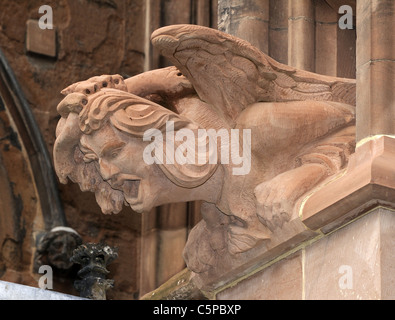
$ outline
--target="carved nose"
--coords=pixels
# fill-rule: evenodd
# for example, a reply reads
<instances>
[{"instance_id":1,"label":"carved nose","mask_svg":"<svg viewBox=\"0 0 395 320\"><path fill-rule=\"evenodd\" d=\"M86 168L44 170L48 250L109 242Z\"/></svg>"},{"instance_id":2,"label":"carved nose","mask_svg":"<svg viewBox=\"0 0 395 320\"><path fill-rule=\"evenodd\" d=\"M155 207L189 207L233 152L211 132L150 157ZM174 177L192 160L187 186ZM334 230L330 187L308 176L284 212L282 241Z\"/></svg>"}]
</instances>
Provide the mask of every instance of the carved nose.
<instances>
[{"instance_id":1,"label":"carved nose","mask_svg":"<svg viewBox=\"0 0 395 320\"><path fill-rule=\"evenodd\" d=\"M103 179L104 180L106 181L111 179L112 178L120 172L118 168L116 166L109 163L101 159L99 159L100 173Z\"/></svg>"}]
</instances>

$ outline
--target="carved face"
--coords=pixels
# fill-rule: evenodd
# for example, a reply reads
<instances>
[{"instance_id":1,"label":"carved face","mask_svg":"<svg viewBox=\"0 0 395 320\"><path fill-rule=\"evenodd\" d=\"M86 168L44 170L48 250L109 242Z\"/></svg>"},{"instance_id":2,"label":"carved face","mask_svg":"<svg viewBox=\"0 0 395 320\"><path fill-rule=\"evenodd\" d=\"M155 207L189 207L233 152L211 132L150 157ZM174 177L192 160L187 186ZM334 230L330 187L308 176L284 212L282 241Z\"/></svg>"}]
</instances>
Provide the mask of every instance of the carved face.
<instances>
[{"instance_id":1,"label":"carved face","mask_svg":"<svg viewBox=\"0 0 395 320\"><path fill-rule=\"evenodd\" d=\"M51 265L57 267L55 268L66 270L70 268L74 264L70 260L73 251L77 246L77 242L74 237L69 234L65 233L60 233L49 243L48 250L48 261Z\"/></svg>"},{"instance_id":2,"label":"carved face","mask_svg":"<svg viewBox=\"0 0 395 320\"><path fill-rule=\"evenodd\" d=\"M171 195L175 193L180 193L180 188L171 182L156 165L148 165L143 160L143 152L147 143L142 141L142 138L134 137L126 133L119 131L107 123L102 129L96 131L89 135L83 135L80 141L80 148L84 156L84 161L89 162L94 161L96 167L103 179L109 183L112 188L123 192L125 199L134 211L141 212L148 211L153 207L170 201L175 197Z\"/></svg>"},{"instance_id":3,"label":"carved face","mask_svg":"<svg viewBox=\"0 0 395 320\"><path fill-rule=\"evenodd\" d=\"M212 202L221 188L216 186L208 190L207 186L219 165L210 163L184 163L177 161L147 161L147 154L158 156L157 150L164 149L162 154L166 157L167 144L165 140L154 150L147 148L151 144L144 138L147 131L152 129L167 136L168 122L175 126L169 131L174 132L189 127L197 131L199 127L188 119L150 101L122 91L110 89L103 89L89 97L76 93L68 94L57 107L62 116L57 128L57 137L54 148L54 157L55 169L62 183L66 183L68 178L74 182L78 182L82 190L95 192L96 199L104 213L116 213L120 211L123 203L128 203L134 211L141 212L149 211L155 206L169 203L208 199ZM199 151L194 155L199 159ZM184 143L179 141L174 146Z\"/></svg>"}]
</instances>

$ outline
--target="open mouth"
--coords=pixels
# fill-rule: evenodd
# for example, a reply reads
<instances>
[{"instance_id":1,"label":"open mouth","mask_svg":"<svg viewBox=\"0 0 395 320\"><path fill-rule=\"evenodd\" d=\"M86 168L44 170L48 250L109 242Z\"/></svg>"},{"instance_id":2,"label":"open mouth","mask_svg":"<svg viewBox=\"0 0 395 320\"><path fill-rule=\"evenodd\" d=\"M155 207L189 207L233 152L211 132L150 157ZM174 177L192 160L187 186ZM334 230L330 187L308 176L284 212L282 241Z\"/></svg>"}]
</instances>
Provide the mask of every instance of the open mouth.
<instances>
[{"instance_id":1,"label":"open mouth","mask_svg":"<svg viewBox=\"0 0 395 320\"><path fill-rule=\"evenodd\" d=\"M122 192L124 196L124 204L132 206L140 205L142 201L142 194L141 190L140 185L141 180L137 176L131 175L123 175L110 180L109 182L112 188L118 190Z\"/></svg>"},{"instance_id":2,"label":"open mouth","mask_svg":"<svg viewBox=\"0 0 395 320\"><path fill-rule=\"evenodd\" d=\"M121 188L125 196L125 198L130 199L137 199L139 194L139 192L140 180L125 180Z\"/></svg>"}]
</instances>

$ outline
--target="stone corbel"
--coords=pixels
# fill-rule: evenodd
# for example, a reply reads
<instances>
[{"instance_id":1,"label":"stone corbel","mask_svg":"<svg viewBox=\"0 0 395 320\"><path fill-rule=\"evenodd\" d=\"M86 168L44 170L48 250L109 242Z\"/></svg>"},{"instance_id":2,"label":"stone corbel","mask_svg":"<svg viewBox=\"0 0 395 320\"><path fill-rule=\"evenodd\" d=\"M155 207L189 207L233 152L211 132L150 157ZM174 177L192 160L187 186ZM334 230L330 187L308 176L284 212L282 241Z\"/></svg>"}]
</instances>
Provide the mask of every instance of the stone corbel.
<instances>
[{"instance_id":1,"label":"stone corbel","mask_svg":"<svg viewBox=\"0 0 395 320\"><path fill-rule=\"evenodd\" d=\"M342 174L336 179L313 193L305 200L300 212L303 223L309 228L313 230L320 230L325 234L368 212L369 210L379 206L383 206L389 208L395 208L395 172L394 168L395 158L395 137L387 135L377 135L368 138L357 146L356 151L350 158L349 165L346 172Z\"/></svg>"}]
</instances>

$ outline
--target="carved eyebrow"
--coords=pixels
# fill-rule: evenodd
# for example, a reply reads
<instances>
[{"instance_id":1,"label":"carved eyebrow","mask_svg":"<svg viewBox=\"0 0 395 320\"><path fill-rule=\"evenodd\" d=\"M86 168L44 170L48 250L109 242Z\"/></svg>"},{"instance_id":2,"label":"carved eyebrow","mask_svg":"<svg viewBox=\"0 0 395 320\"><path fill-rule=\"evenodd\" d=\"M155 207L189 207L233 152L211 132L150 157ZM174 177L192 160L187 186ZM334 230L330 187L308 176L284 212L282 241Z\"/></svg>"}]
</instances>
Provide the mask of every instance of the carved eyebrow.
<instances>
[{"instance_id":1,"label":"carved eyebrow","mask_svg":"<svg viewBox=\"0 0 395 320\"><path fill-rule=\"evenodd\" d=\"M105 155L111 153L111 151L113 151L117 149L119 149L125 146L127 144L124 142L110 142L106 144L105 144L102 149L101 151L101 155Z\"/></svg>"},{"instance_id":2,"label":"carved eyebrow","mask_svg":"<svg viewBox=\"0 0 395 320\"><path fill-rule=\"evenodd\" d=\"M81 150L84 154L90 153L95 154L95 152L85 144L84 144L82 140L81 140L79 145Z\"/></svg>"}]
</instances>

